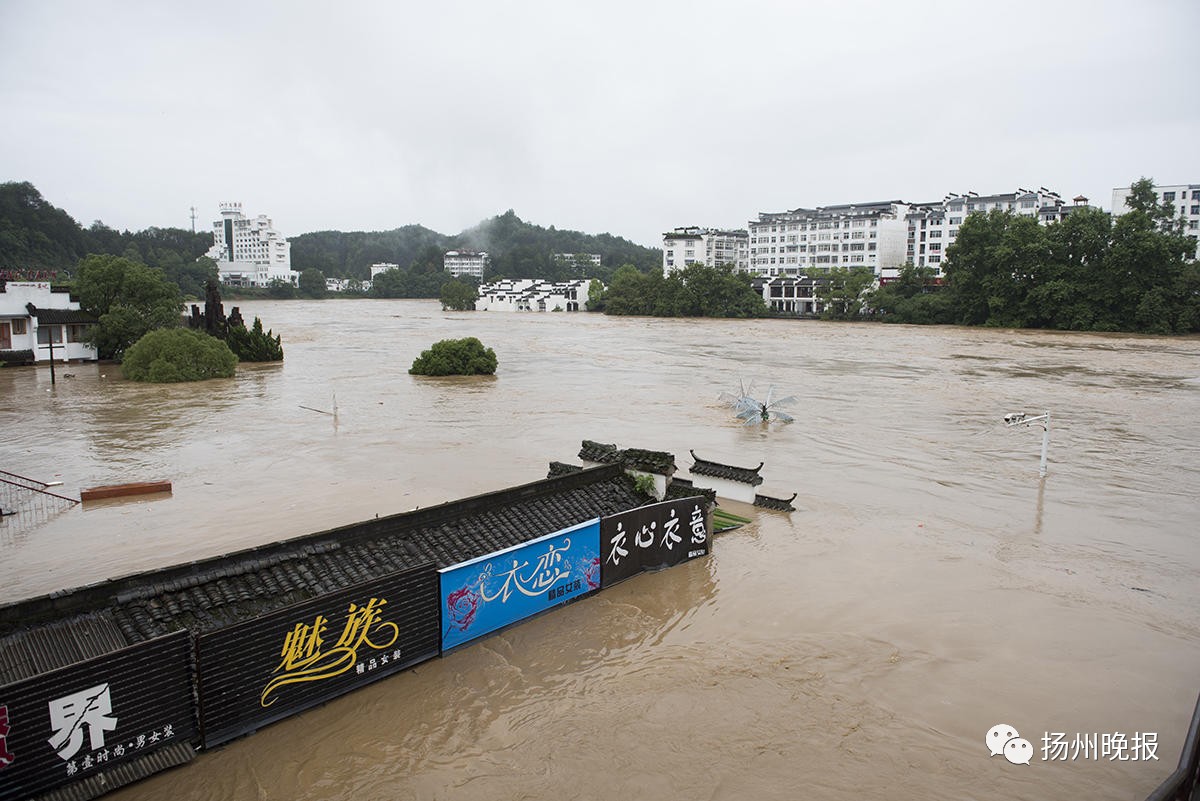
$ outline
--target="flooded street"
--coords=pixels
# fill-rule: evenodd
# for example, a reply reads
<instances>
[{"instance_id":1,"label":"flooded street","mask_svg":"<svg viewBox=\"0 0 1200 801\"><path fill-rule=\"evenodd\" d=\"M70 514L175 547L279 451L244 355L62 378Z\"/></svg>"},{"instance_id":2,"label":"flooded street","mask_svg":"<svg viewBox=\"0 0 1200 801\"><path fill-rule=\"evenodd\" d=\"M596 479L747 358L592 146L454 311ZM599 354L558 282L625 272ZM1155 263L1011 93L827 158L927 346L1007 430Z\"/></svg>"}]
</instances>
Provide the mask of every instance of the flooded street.
<instances>
[{"instance_id":1,"label":"flooded street","mask_svg":"<svg viewBox=\"0 0 1200 801\"><path fill-rule=\"evenodd\" d=\"M0 469L64 484L60 492L125 481L171 480L173 495L79 506L30 531L0 523L0 601L5 602L214 555L543 478L550 460L576 462L581 439L673 452L685 478L692 450L705 459L762 469L764 494L797 499L790 515L723 503L755 522L717 538L710 557L630 581L278 724L112 795L114 801L252 799L1032 799L1141 799L1174 770L1200 682L1200 339L778 321L661 320L581 314L443 313L433 300L238 303L284 339L284 364L240 366L235 379L167 386L126 383L115 365L71 365L52 388L47 368L0 369ZM476 335L499 356L495 378L427 379L406 374L414 357L438 339ZM716 398L743 380L799 397L794 423L744 428ZM1157 733L1157 761L1079 754L1044 760L1044 737ZM1035 749L1029 766L988 755L984 734L999 722L1013 726ZM1038 479L1041 428L1005 428L1005 412L1052 413L1048 476Z\"/></svg>"}]
</instances>

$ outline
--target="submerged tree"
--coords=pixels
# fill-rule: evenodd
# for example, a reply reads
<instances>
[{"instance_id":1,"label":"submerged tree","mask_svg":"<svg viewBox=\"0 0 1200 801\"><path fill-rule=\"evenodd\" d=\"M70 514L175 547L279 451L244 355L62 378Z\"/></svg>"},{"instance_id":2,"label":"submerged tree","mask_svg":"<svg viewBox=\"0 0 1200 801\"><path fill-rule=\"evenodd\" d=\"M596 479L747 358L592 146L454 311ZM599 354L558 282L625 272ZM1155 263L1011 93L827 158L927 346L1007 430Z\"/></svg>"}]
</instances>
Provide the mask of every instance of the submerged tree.
<instances>
[{"instance_id":1,"label":"submerged tree","mask_svg":"<svg viewBox=\"0 0 1200 801\"><path fill-rule=\"evenodd\" d=\"M125 258L108 255L91 255L80 262L73 289L79 298L81 308L95 316L99 322L88 333L89 341L96 346L100 357L120 360L128 347L153 329L179 326L182 303L178 287L166 279L162 271Z\"/></svg>"},{"instance_id":2,"label":"submerged tree","mask_svg":"<svg viewBox=\"0 0 1200 801\"><path fill-rule=\"evenodd\" d=\"M485 348L479 339L472 337L458 339L448 339L437 342L429 349L424 351L413 363L409 374L432 376L465 375L491 375L495 373L498 363L495 352L490 348Z\"/></svg>"},{"instance_id":3,"label":"submerged tree","mask_svg":"<svg viewBox=\"0 0 1200 801\"><path fill-rule=\"evenodd\" d=\"M168 383L203 380L233 376L238 359L224 342L202 332L185 328L156 329L146 334L127 349L121 368L126 378L135 381L158 383Z\"/></svg>"}]
</instances>

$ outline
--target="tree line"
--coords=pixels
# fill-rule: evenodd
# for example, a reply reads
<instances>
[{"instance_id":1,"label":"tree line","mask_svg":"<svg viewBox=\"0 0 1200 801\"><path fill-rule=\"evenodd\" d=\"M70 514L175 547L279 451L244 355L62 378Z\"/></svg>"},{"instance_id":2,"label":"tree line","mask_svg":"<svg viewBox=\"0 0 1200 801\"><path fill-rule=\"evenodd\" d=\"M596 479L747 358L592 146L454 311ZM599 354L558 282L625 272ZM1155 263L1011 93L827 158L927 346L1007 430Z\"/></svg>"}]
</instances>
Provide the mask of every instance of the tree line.
<instances>
[{"instance_id":1,"label":"tree line","mask_svg":"<svg viewBox=\"0 0 1200 801\"><path fill-rule=\"evenodd\" d=\"M512 209L451 237L414 224L383 232L355 232L321 231L290 238L293 265L296 270L317 269L326 277L365 280L370 279L370 266L377 263L396 263L398 275L391 278L382 297L438 297L441 285L420 276L443 271L442 256L446 250L486 251L492 259L486 279L533 278L556 281L585 277L608 281L620 265L630 263L647 272L661 264L661 250L641 246L607 233L596 235L535 225L520 219ZM601 255L601 265L595 266L589 261L557 258L561 253L593 253Z\"/></svg>"},{"instance_id":2,"label":"tree line","mask_svg":"<svg viewBox=\"0 0 1200 801\"><path fill-rule=\"evenodd\" d=\"M0 269L10 278L39 277L65 280L75 272L81 259L91 254L120 256L158 269L186 295L203 296L205 281L215 274L215 263L202 258L212 244L212 232L193 233L185 229L152 227L138 232L118 231L97 220L88 228L81 227L68 213L45 200L30 182L0 182Z\"/></svg>"},{"instance_id":3,"label":"tree line","mask_svg":"<svg viewBox=\"0 0 1200 801\"><path fill-rule=\"evenodd\" d=\"M1151 179L1144 178L1132 184L1128 211L1116 217L1092 208L1075 209L1062 221L1042 226L1034 218L998 211L970 215L963 221L943 267L944 280L939 287L930 268L903 267L898 280L861 296L867 315L890 322L950 324L1091 331L1124 331L1161 334L1186 334L1200 331L1200 266L1195 259L1196 243L1170 205L1160 203Z\"/></svg>"}]
</instances>

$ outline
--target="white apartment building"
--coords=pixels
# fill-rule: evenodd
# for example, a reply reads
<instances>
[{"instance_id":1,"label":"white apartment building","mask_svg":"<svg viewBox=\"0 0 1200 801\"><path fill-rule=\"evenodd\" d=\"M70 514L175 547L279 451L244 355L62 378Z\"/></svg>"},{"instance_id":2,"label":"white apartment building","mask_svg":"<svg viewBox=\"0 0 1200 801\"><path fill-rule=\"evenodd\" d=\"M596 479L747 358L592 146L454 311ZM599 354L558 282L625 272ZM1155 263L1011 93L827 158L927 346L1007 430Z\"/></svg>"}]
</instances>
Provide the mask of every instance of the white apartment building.
<instances>
[{"instance_id":1,"label":"white apartment building","mask_svg":"<svg viewBox=\"0 0 1200 801\"><path fill-rule=\"evenodd\" d=\"M451 250L444 253L444 270L455 277L466 275L481 279L488 266L490 256L485 252L459 251Z\"/></svg>"},{"instance_id":2,"label":"white apartment building","mask_svg":"<svg viewBox=\"0 0 1200 801\"><path fill-rule=\"evenodd\" d=\"M551 282L538 279L506 279L480 286L475 307L477 311L518 311L551 312L558 311L571 312L585 310L591 279L578 279L562 282Z\"/></svg>"},{"instance_id":3,"label":"white apartment building","mask_svg":"<svg viewBox=\"0 0 1200 801\"><path fill-rule=\"evenodd\" d=\"M221 219L213 222L214 243L207 255L217 262L220 281L228 285L247 287L266 287L274 280L282 280L297 285L299 273L291 269L290 244L285 237L274 229L270 218L262 214L252 219L243 214L241 202L227 202L220 204Z\"/></svg>"},{"instance_id":4,"label":"white apartment building","mask_svg":"<svg viewBox=\"0 0 1200 801\"><path fill-rule=\"evenodd\" d=\"M1154 189L1162 205L1174 208L1178 212L1174 216L1184 218L1187 233L1200 241L1200 184L1186 184L1184 185L1155 185ZM1130 187L1118 187L1113 190L1112 207L1114 217L1130 211L1126 201L1130 194ZM1198 242L1195 258L1200 259L1200 242Z\"/></svg>"},{"instance_id":5,"label":"white apartment building","mask_svg":"<svg viewBox=\"0 0 1200 801\"><path fill-rule=\"evenodd\" d=\"M394 269L399 269L400 265L397 263L375 263L370 266L370 279L372 280L381 273Z\"/></svg>"},{"instance_id":6,"label":"white apartment building","mask_svg":"<svg viewBox=\"0 0 1200 801\"><path fill-rule=\"evenodd\" d=\"M663 274L667 275L692 264L699 263L709 267L731 263L738 271L746 271L749 267L749 235L745 229L726 230L691 226L678 228L663 234Z\"/></svg>"},{"instance_id":7,"label":"white apartment building","mask_svg":"<svg viewBox=\"0 0 1200 801\"><path fill-rule=\"evenodd\" d=\"M878 278L884 269L898 268L905 261L908 226L906 219L910 206L903 201L894 200L820 207L812 209L801 208L781 213L759 213L759 220L749 222L749 272L768 277L806 275L838 267L847 268L861 266L869 267Z\"/></svg>"},{"instance_id":8,"label":"white apartment building","mask_svg":"<svg viewBox=\"0 0 1200 801\"><path fill-rule=\"evenodd\" d=\"M602 254L582 253L555 253L554 257L556 261L565 262L571 264L577 264L589 263L596 267L601 267L602 258Z\"/></svg>"},{"instance_id":9,"label":"white apartment building","mask_svg":"<svg viewBox=\"0 0 1200 801\"><path fill-rule=\"evenodd\" d=\"M907 233L905 257L901 264L885 266L878 275L883 282L896 278L904 261L916 266L933 268L936 278L942 277L942 266L947 250L957 237L958 229L965 217L973 213L986 213L993 210L1007 211L1017 215L1035 217L1042 224L1061 222L1073 209L1087 207L1088 199L1078 195L1069 206L1059 194L1041 186L1037 191L1019 188L1014 192L986 195L970 192L963 194L949 193L939 202L913 204L906 215Z\"/></svg>"}]
</instances>

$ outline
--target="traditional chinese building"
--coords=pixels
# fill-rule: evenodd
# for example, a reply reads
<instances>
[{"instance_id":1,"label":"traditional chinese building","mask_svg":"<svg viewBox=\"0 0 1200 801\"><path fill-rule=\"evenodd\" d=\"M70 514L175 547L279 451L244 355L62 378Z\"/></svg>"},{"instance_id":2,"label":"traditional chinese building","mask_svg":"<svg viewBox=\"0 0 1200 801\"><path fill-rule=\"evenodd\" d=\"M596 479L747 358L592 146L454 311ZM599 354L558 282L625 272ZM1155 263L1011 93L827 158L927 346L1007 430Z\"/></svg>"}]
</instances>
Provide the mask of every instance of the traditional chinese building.
<instances>
[{"instance_id":1,"label":"traditional chinese building","mask_svg":"<svg viewBox=\"0 0 1200 801\"><path fill-rule=\"evenodd\" d=\"M651 506L620 465L606 465L438 506L368 521L199 562L126 577L0 607L0 758L0 800L51 796L87 799L193 758L197 749L215 746L434 657L452 648L635 575L709 554L710 506L696 495Z\"/></svg>"},{"instance_id":2,"label":"traditional chinese building","mask_svg":"<svg viewBox=\"0 0 1200 801\"><path fill-rule=\"evenodd\" d=\"M80 361L96 361L97 349L85 341L88 331L97 322L93 316L81 310L79 302L71 296L68 289L41 282L0 281L0 362L11 364L31 364L51 361L51 353L55 362Z\"/></svg>"}]
</instances>

